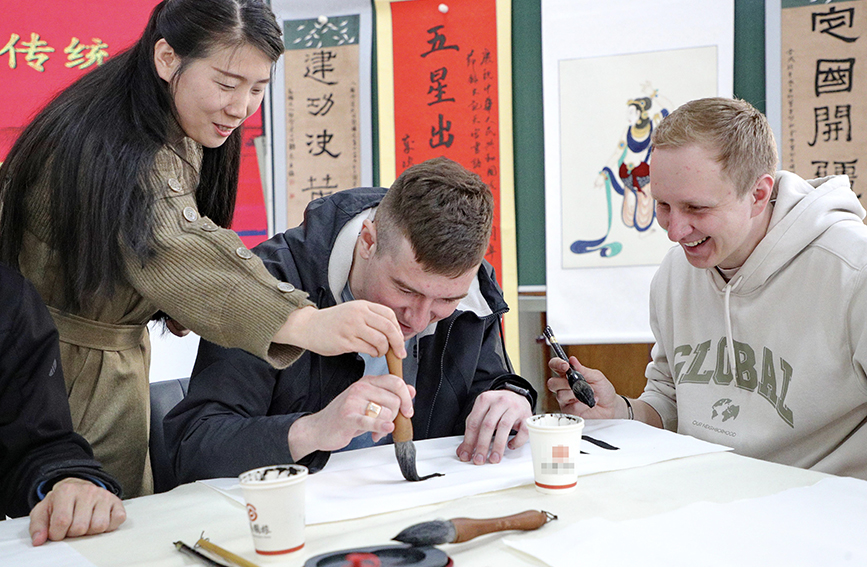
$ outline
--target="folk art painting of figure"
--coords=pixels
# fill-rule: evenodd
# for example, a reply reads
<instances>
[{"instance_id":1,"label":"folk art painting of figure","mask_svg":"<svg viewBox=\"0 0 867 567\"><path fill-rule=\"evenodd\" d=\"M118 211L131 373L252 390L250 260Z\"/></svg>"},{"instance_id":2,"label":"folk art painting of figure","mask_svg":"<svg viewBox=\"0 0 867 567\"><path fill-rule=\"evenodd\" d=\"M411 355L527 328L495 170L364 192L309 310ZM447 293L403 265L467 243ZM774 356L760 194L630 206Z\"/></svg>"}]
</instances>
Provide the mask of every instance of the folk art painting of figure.
<instances>
[{"instance_id":1,"label":"folk art painting of figure","mask_svg":"<svg viewBox=\"0 0 867 567\"><path fill-rule=\"evenodd\" d=\"M617 149L609 161L600 171L594 186L604 189L608 206L608 230L603 237L592 240L575 240L569 248L575 254L597 253L603 257L616 256L622 249L622 243L608 240L614 215L613 192L622 197L619 217L624 225L641 233L651 228L656 217L655 204L650 192L649 164L651 157L651 136L654 128L671 110L663 103L655 90L651 96L641 96L627 101L626 110L627 125L618 144Z\"/></svg>"},{"instance_id":2,"label":"folk art painting of figure","mask_svg":"<svg viewBox=\"0 0 867 567\"><path fill-rule=\"evenodd\" d=\"M652 158L651 138L661 121L678 106L690 100L719 94L718 51L714 45L693 48L646 51L562 60L558 62L558 99L559 175L550 181L557 184L559 191L545 206L560 217L559 226L549 234L558 241L557 254L562 269L641 267L658 265L672 245L658 221L649 180L649 171Z\"/></svg>"}]
</instances>

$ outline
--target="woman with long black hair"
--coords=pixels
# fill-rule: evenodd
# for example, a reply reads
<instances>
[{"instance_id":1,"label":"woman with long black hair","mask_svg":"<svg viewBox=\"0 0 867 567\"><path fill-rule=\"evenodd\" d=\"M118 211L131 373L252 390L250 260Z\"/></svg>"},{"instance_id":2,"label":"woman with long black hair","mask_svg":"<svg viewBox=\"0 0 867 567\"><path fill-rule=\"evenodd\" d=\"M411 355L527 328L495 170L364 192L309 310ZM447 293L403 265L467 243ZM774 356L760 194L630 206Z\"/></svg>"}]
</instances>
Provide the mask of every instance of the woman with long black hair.
<instances>
[{"instance_id":1,"label":"woman with long black hair","mask_svg":"<svg viewBox=\"0 0 867 567\"><path fill-rule=\"evenodd\" d=\"M263 0L164 0L154 9L143 35L134 46L80 79L50 102L24 130L0 168L0 260L14 266L35 284L60 330L62 361L75 430L88 440L105 469L120 479L127 497L151 492L150 466L147 459L149 343L146 324L154 317L165 319L170 330L181 334L187 328L222 346L242 348L280 368L291 364L305 348L327 355L358 351L381 357L390 346L403 354L403 339L395 315L385 307L365 302L352 302L320 311L311 306L304 292L272 277L229 228L236 198L241 139L239 125L259 107L274 64L283 51L280 27Z\"/></svg>"}]
</instances>

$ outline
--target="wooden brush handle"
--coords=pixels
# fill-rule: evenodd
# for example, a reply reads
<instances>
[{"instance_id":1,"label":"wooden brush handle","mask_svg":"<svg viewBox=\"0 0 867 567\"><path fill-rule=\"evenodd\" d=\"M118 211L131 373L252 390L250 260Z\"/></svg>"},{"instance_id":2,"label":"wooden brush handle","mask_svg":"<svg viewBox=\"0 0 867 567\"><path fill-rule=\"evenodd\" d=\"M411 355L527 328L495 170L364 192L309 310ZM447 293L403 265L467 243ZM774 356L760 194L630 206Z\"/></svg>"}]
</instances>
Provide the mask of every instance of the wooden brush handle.
<instances>
[{"instance_id":1,"label":"wooden brush handle","mask_svg":"<svg viewBox=\"0 0 867 567\"><path fill-rule=\"evenodd\" d=\"M524 512L505 517L486 519L456 518L450 520L455 528L456 537L452 543L458 543L468 541L485 534L501 531L516 530L528 531L538 529L549 521L549 514L543 511L529 510Z\"/></svg>"},{"instance_id":2,"label":"wooden brush handle","mask_svg":"<svg viewBox=\"0 0 867 567\"><path fill-rule=\"evenodd\" d=\"M392 438L395 443L399 442L412 441L413 437L413 430L411 420L398 411L397 415L394 420L395 429L392 434ZM396 356L390 347L386 354L386 357L389 373L398 377L403 378L402 371L402 360Z\"/></svg>"},{"instance_id":3,"label":"wooden brush handle","mask_svg":"<svg viewBox=\"0 0 867 567\"><path fill-rule=\"evenodd\" d=\"M403 379L402 368L402 360L396 356L391 348L389 348L386 354L387 365L389 373Z\"/></svg>"},{"instance_id":4,"label":"wooden brush handle","mask_svg":"<svg viewBox=\"0 0 867 567\"><path fill-rule=\"evenodd\" d=\"M404 442L413 440L413 428L411 420L399 412L398 413L394 421L395 428L392 434L392 438L394 443Z\"/></svg>"}]
</instances>

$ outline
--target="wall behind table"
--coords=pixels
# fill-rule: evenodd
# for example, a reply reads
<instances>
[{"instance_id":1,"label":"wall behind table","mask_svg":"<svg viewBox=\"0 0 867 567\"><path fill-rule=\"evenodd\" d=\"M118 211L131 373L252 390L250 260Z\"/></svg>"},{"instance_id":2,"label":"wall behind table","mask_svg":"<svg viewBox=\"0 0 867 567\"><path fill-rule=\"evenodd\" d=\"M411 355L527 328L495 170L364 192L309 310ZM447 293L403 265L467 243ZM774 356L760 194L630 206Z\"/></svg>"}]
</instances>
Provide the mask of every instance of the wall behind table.
<instances>
[{"instance_id":1,"label":"wall behind table","mask_svg":"<svg viewBox=\"0 0 867 567\"><path fill-rule=\"evenodd\" d=\"M512 0L514 145L517 252L519 292L545 285L545 236L544 161L541 50L541 0ZM765 112L765 0L735 0L735 34L734 95L748 101L760 110ZM643 388L643 371L648 359L648 345L622 344L618 345L587 345L568 347L567 351L589 366L602 369L621 393L636 396ZM535 313L527 312L522 308L522 327L541 324ZM547 365L537 368L522 368L525 374L548 375ZM547 346L522 344L522 349L543 348L545 361L549 355ZM544 409L549 409L550 400L545 401ZM642 370L637 382L635 374L638 370ZM529 359L522 354L522 360Z\"/></svg>"},{"instance_id":2,"label":"wall behind table","mask_svg":"<svg viewBox=\"0 0 867 567\"><path fill-rule=\"evenodd\" d=\"M545 285L545 270L544 159L541 51L541 0L513 0L512 9L513 109L518 282L521 287ZM764 0L735 0L735 50L734 93L764 111ZM587 364L607 371L618 390L629 395L639 392L644 385L635 383L635 373L647 364L647 345L584 345L566 349ZM153 380L184 374L194 359L195 348L185 344L195 342L197 338L189 337L182 347L175 338L156 332L151 334L155 349ZM540 331L542 322L536 309L526 313L522 307L522 349L542 349L543 356L521 356L522 361L534 361L535 369L524 363L521 371L544 389L544 377L549 374L545 362L549 355L547 347L538 345L524 338ZM375 183L379 181L378 163L375 163ZM160 367L164 351L166 364Z\"/></svg>"}]
</instances>

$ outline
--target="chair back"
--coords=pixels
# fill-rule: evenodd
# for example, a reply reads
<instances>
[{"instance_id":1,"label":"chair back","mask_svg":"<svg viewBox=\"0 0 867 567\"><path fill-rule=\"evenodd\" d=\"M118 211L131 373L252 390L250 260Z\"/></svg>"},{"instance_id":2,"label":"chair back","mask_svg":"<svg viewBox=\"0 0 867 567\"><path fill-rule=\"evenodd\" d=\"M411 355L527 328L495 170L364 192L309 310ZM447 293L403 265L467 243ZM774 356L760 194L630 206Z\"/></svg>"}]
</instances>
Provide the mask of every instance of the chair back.
<instances>
[{"instance_id":1,"label":"chair back","mask_svg":"<svg viewBox=\"0 0 867 567\"><path fill-rule=\"evenodd\" d=\"M150 383L150 435L149 448L151 465L153 473L154 489L155 494L168 491L178 485L166 446L163 428L163 420L169 411L184 398L188 390L189 378L181 378Z\"/></svg>"}]
</instances>

